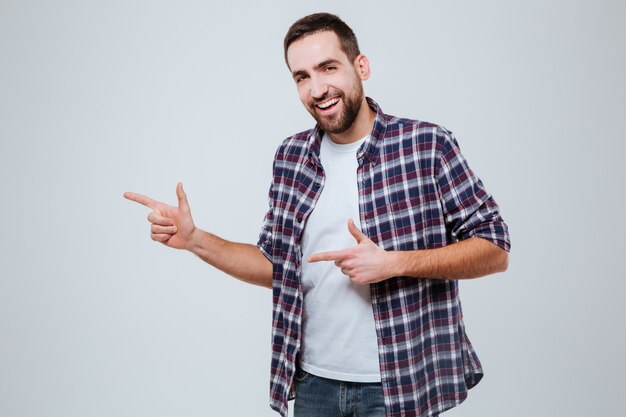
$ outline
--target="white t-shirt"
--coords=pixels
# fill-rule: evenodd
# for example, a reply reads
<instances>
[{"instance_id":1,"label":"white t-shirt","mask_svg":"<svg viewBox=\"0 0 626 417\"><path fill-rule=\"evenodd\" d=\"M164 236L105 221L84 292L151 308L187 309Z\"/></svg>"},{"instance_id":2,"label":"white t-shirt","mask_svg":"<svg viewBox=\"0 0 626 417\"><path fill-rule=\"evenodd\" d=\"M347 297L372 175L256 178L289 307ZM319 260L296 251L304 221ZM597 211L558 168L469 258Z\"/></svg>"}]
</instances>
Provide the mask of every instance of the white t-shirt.
<instances>
[{"instance_id":1,"label":"white t-shirt","mask_svg":"<svg viewBox=\"0 0 626 417\"><path fill-rule=\"evenodd\" d=\"M347 145L333 143L328 135L324 135L321 145L320 158L325 174L324 187L313 211L309 216L303 232L302 245L303 256L302 269L302 278L304 294L303 335L300 356L300 365L303 370L318 376L338 380L358 382L380 382L380 375L377 342L369 285L356 285L331 262L308 263L306 259L314 253L349 248L356 245L356 241L349 232L347 226L348 219L352 218L358 227L360 223L357 181L357 151L366 138Z\"/></svg>"}]
</instances>

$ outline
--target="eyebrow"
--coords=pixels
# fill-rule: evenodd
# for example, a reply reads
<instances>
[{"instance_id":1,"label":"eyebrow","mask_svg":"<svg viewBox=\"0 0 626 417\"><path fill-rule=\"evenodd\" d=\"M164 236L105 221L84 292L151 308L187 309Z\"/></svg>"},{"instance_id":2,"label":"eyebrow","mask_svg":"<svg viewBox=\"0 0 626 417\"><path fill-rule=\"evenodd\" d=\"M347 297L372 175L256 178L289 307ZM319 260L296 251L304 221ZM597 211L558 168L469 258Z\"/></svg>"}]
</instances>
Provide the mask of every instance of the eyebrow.
<instances>
[{"instance_id":1,"label":"eyebrow","mask_svg":"<svg viewBox=\"0 0 626 417\"><path fill-rule=\"evenodd\" d=\"M330 58L329 58L315 65L314 69L318 70L330 64L340 64L340 61L336 59ZM303 70L293 71L292 76L294 78L302 74L307 74L307 71Z\"/></svg>"}]
</instances>

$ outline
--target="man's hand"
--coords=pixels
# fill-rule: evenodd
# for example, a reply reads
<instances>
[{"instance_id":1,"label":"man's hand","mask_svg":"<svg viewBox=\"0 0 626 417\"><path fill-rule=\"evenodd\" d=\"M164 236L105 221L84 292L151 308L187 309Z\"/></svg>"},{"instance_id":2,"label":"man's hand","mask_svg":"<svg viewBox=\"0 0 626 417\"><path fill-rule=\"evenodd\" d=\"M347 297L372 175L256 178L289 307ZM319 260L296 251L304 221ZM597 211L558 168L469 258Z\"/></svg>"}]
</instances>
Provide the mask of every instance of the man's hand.
<instances>
[{"instance_id":1,"label":"man's hand","mask_svg":"<svg viewBox=\"0 0 626 417\"><path fill-rule=\"evenodd\" d=\"M351 219L348 222L348 229L351 234L356 240L357 246L352 248L335 251L317 253L309 257L308 262L329 261L334 261L336 266L340 268L342 273L348 276L353 283L360 284L368 284L378 282L394 276L390 269L392 260L392 254L380 248L359 230Z\"/></svg>"},{"instance_id":2,"label":"man's hand","mask_svg":"<svg viewBox=\"0 0 626 417\"><path fill-rule=\"evenodd\" d=\"M139 203L153 210L148 216L148 219L151 224L151 238L170 247L178 249L186 249L189 242L196 228L193 221L186 195L182 186L182 182L177 184L176 192L178 199L178 207L171 206L140 194L129 192L124 193L124 197L129 200Z\"/></svg>"}]
</instances>

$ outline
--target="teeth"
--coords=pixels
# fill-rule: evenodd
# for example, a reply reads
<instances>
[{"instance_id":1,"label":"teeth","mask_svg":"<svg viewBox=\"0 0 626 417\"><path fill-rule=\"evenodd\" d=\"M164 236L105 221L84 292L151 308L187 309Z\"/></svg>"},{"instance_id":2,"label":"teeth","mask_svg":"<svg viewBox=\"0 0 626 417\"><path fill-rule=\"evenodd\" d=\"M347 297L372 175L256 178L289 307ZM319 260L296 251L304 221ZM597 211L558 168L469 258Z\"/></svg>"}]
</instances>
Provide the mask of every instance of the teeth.
<instances>
[{"instance_id":1,"label":"teeth","mask_svg":"<svg viewBox=\"0 0 626 417\"><path fill-rule=\"evenodd\" d=\"M318 104L317 106L322 109L325 109L332 105L336 104L339 100L338 98L334 98L336 99L329 100L323 103Z\"/></svg>"}]
</instances>

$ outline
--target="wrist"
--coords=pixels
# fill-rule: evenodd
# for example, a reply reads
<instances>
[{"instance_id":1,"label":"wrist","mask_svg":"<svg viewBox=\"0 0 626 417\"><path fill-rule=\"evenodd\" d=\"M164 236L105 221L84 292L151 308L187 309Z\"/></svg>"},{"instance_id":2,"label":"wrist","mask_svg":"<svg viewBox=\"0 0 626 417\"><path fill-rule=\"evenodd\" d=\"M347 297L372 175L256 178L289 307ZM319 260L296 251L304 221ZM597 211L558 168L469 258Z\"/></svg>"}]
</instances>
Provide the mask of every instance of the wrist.
<instances>
[{"instance_id":1,"label":"wrist","mask_svg":"<svg viewBox=\"0 0 626 417\"><path fill-rule=\"evenodd\" d=\"M187 240L185 244L184 249L189 251L193 253L196 253L197 249L201 246L200 244L202 231L198 228L194 227L193 231L189 234L189 238Z\"/></svg>"},{"instance_id":2,"label":"wrist","mask_svg":"<svg viewBox=\"0 0 626 417\"><path fill-rule=\"evenodd\" d=\"M403 265L405 261L403 256L403 252L399 251L388 251L384 253L386 253L388 258L386 272L387 278L399 276L403 276L405 269Z\"/></svg>"}]
</instances>

